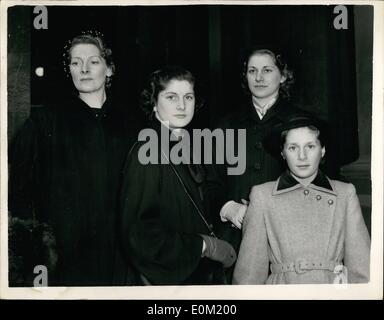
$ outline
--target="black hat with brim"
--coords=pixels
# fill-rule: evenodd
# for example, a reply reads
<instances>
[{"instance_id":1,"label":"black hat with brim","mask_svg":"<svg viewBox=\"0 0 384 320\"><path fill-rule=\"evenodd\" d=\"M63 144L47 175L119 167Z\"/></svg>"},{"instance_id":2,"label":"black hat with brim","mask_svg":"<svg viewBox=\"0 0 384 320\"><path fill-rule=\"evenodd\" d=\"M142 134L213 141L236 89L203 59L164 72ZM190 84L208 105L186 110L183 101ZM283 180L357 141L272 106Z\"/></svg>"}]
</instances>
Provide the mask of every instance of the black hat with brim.
<instances>
[{"instance_id":1,"label":"black hat with brim","mask_svg":"<svg viewBox=\"0 0 384 320\"><path fill-rule=\"evenodd\" d=\"M293 114L277 124L271 128L271 130L264 140L264 146L266 150L276 157L280 158L281 148L281 136L282 132L293 129L304 127L313 126L317 128L320 132L322 146L326 146L329 141L329 125L325 121L310 115L306 114Z\"/></svg>"}]
</instances>

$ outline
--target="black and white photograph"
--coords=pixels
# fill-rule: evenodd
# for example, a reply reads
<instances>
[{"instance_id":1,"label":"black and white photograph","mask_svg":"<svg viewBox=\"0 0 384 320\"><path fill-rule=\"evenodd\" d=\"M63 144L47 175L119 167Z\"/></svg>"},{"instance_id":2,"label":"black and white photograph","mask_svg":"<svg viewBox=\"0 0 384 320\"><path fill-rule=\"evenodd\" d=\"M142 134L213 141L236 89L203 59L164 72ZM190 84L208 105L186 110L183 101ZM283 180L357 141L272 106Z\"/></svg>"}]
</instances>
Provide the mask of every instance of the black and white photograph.
<instances>
[{"instance_id":1,"label":"black and white photograph","mask_svg":"<svg viewBox=\"0 0 384 320\"><path fill-rule=\"evenodd\" d=\"M324 2L320 1L55 1L10 1L1 2L1 261L0 294L2 298L43 299L238 299L253 300L276 299L382 299L383 279L383 60L384 4L379 1Z\"/></svg>"}]
</instances>

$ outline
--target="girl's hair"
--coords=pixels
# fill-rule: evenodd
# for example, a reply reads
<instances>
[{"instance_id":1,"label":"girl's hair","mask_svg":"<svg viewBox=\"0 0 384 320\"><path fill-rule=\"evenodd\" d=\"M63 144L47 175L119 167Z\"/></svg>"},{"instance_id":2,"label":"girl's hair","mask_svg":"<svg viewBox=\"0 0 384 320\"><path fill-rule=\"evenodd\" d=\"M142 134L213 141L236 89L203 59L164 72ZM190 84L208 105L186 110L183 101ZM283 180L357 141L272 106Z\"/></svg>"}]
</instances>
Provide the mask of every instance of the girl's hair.
<instances>
[{"instance_id":1,"label":"girl's hair","mask_svg":"<svg viewBox=\"0 0 384 320\"><path fill-rule=\"evenodd\" d=\"M162 68L151 73L145 86L140 96L140 104L141 108L149 119L153 114L153 109L157 101L159 93L166 88L170 81L175 80L183 81L183 80L187 81L194 87L196 103L195 104L195 113L202 107L203 103L200 97L196 94L195 78L191 72L180 66L167 65Z\"/></svg>"},{"instance_id":2,"label":"girl's hair","mask_svg":"<svg viewBox=\"0 0 384 320\"><path fill-rule=\"evenodd\" d=\"M64 66L64 70L67 76L70 76L70 68L69 68L71 60L71 54L72 50L76 45L81 44L93 44L98 48L100 52L100 56L105 60L106 64L112 71L112 76L106 78L106 87L111 87L112 77L115 73L115 65L112 58L112 50L107 47L104 37L100 32L96 31L88 31L81 34L75 37L67 43L64 49L64 55L63 53L64 60L63 62Z\"/></svg>"},{"instance_id":3,"label":"girl's hair","mask_svg":"<svg viewBox=\"0 0 384 320\"><path fill-rule=\"evenodd\" d=\"M321 134L321 132L319 128L314 125L307 125L309 126L304 126L301 128L308 128L308 129L316 134L317 134L317 139L319 140L321 147L324 147L325 145L324 137ZM297 128L293 128L286 130L282 131L280 137L280 150L282 151L284 147L286 140L287 135L290 130L299 128L301 127L295 127Z\"/></svg>"},{"instance_id":4,"label":"girl's hair","mask_svg":"<svg viewBox=\"0 0 384 320\"><path fill-rule=\"evenodd\" d=\"M269 55L279 70L282 76L284 76L286 79L280 86L279 92L284 98L289 99L290 97L290 93L289 91L294 82L294 78L293 71L289 69L288 65L283 56L282 53L274 52L268 49L263 49L256 47L252 47L247 53L244 57L242 64L242 69L241 84L246 93L250 95L247 79L248 64L251 57L255 55Z\"/></svg>"}]
</instances>

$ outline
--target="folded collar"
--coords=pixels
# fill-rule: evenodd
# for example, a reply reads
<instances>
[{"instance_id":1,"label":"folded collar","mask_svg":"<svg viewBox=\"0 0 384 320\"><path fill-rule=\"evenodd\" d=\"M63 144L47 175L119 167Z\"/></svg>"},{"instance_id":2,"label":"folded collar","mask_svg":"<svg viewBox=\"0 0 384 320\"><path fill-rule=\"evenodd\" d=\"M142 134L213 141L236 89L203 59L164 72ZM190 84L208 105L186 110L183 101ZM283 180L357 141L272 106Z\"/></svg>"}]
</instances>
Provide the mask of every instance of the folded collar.
<instances>
[{"instance_id":1,"label":"folded collar","mask_svg":"<svg viewBox=\"0 0 384 320\"><path fill-rule=\"evenodd\" d=\"M278 194L288 192L300 188L306 188L302 185L295 179L293 177L288 170L282 174L277 181L274 190L273 194ZM330 182L328 178L319 170L317 175L313 181L309 184L308 188L312 188L317 190L326 192L334 195L338 195L337 194L332 187Z\"/></svg>"}]
</instances>

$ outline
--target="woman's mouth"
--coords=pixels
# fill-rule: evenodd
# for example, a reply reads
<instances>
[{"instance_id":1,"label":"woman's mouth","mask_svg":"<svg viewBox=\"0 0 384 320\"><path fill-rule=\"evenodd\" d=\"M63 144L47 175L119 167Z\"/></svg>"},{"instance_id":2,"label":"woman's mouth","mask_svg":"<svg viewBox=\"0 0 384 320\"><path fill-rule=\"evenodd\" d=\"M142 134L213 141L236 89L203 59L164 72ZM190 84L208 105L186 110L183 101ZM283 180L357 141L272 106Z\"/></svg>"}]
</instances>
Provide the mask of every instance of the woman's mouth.
<instances>
[{"instance_id":1,"label":"woman's mouth","mask_svg":"<svg viewBox=\"0 0 384 320\"><path fill-rule=\"evenodd\" d=\"M187 116L184 114L178 114L176 115L173 116L179 119L183 119Z\"/></svg>"},{"instance_id":2,"label":"woman's mouth","mask_svg":"<svg viewBox=\"0 0 384 320\"><path fill-rule=\"evenodd\" d=\"M308 164L304 165L297 165L296 167L303 170L308 168L311 166Z\"/></svg>"}]
</instances>

